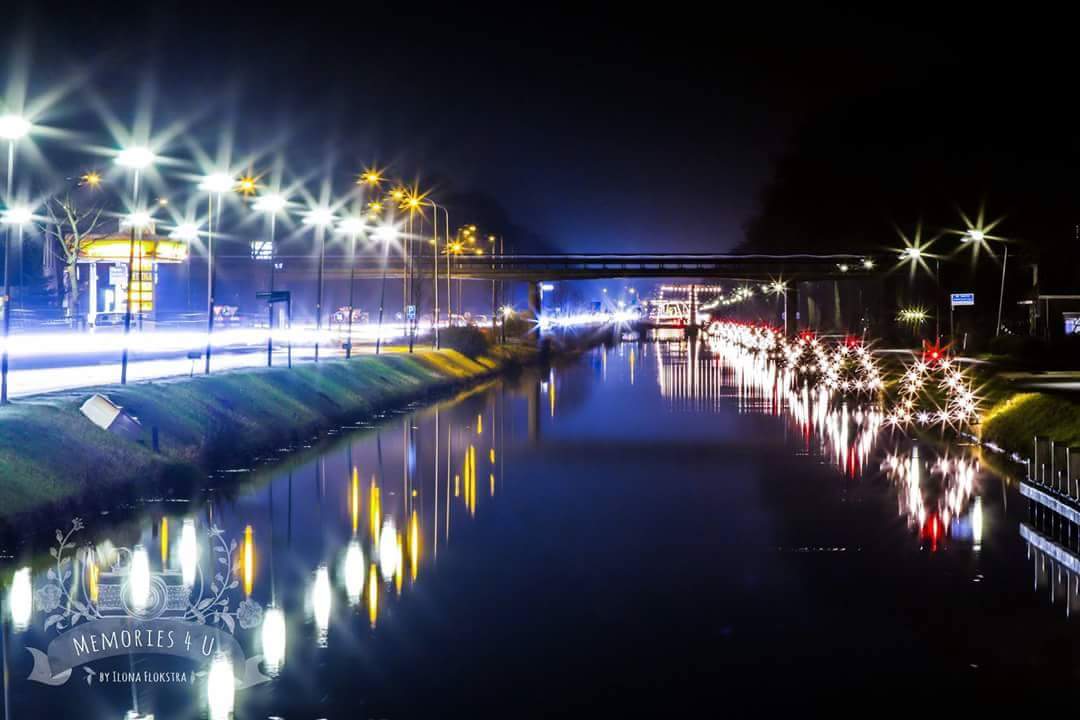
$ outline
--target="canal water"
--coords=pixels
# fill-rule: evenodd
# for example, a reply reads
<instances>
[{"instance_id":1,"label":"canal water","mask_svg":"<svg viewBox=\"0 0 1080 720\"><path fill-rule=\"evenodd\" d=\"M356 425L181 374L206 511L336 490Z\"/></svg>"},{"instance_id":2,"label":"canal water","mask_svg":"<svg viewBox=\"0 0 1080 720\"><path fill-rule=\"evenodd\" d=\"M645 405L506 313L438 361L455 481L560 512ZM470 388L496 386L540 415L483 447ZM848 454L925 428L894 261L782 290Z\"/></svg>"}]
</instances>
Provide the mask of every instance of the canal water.
<instances>
[{"instance_id":1,"label":"canal water","mask_svg":"<svg viewBox=\"0 0 1080 720\"><path fill-rule=\"evenodd\" d=\"M1077 680L1077 529L1037 490L1021 495L1021 478L992 473L970 447L921 447L883 428L879 410L808 388L779 389L761 366L731 347L649 341L596 349L574 362L496 382L430 407L411 409L343 430L312 448L289 449L255 468L215 476L213 489L190 497L152 497L105 514L58 518L50 542L5 548L5 645L10 664L6 696L11 718L122 717L130 711L159 718L358 718L502 716L625 710L671 713L684 708L805 702L878 688L940 688L1004 691L1065 687Z\"/></svg>"}]
</instances>

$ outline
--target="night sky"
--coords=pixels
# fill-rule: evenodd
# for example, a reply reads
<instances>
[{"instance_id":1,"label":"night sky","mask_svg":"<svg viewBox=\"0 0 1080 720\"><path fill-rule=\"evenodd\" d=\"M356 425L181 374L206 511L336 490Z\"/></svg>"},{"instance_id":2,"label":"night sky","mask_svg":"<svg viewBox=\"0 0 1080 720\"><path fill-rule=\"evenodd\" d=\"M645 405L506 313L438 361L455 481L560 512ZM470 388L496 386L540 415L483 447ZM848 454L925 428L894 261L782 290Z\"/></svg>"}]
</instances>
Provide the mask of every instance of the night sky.
<instances>
[{"instance_id":1,"label":"night sky","mask_svg":"<svg viewBox=\"0 0 1080 720\"><path fill-rule=\"evenodd\" d=\"M211 151L226 125L235 130L237 154L265 147L278 129L289 131L283 147L289 170L298 174L333 167L336 193L344 192L352 175L374 161L419 182L472 220L516 238L522 246L573 251L726 251L741 244L777 164L808 125L868 98L925 116L987 113L1004 100L985 95L1002 66L1017 70L1018 55L990 51L1003 45L992 29L968 19L918 15L869 17L842 13L722 11L713 17L695 17L688 8L560 12L543 6L503 5L504 10L444 8L437 14L400 5L355 4L353 13L293 3L282 9L236 4L148 3L132 8L110 2L107 8L38 8L25 16L20 36L32 39L31 94L47 89L80 68L121 119L130 117L141 75L156 89L155 128L196 116L187 133ZM78 89L65 99L49 122L107 140ZM955 107L941 106L941 87L955 88ZM829 187L799 187L795 193L828 196ZM922 95L928 84L936 86L932 99ZM59 154L43 142L41 150L51 157ZM887 146L891 129L877 138Z\"/></svg>"}]
</instances>

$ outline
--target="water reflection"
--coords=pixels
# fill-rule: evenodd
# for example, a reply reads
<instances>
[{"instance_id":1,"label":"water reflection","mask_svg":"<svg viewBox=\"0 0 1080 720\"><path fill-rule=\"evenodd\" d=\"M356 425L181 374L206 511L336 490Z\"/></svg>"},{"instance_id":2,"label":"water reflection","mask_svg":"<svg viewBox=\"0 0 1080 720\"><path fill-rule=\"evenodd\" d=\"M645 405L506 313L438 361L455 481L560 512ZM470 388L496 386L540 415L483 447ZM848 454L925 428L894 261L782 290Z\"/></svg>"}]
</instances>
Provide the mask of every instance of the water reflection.
<instances>
[{"instance_id":1,"label":"water reflection","mask_svg":"<svg viewBox=\"0 0 1080 720\"><path fill-rule=\"evenodd\" d=\"M244 669L228 657L215 658L197 695L212 717L336 716L346 713L299 712L332 697L345 708L378 692L384 676L408 696L418 676L433 669L422 657L445 657L463 622L498 598L505 584L521 594L545 598L568 576L590 607L637 609L625 584L631 573L609 574L603 565L563 563L569 553L592 560L637 553L634 560L655 572L655 558L679 552L707 572L693 574L702 595L676 572L669 579L679 590L650 596L660 618L682 615L696 603L725 605L736 595L709 585L729 582L728 568L744 562L700 544L714 525L729 527L764 584L791 590L772 574L775 553L757 553L756 547L776 548L775 529L797 516L797 533L840 534L849 531L831 515L812 527L802 500L832 498L839 487L884 502L844 505L884 518L868 530L872 542L901 536L897 545L938 550L938 563L974 547L983 563L998 552L989 531L1001 527L994 500L981 497L980 466L959 451L939 458L923 447L895 446L898 437L884 431L881 409L864 393L813 376L810 344L806 372L794 372L768 354L714 338L699 342L650 342L597 351L584 365L526 377L520 389L504 384L427 410L389 415L383 422L331 439L315 454L297 454L285 465L268 467L237 490L222 486L185 504L149 504L128 523L119 522L84 542L74 574L102 609L123 574L130 595L148 595L143 612L152 612L155 587L190 601L174 616L195 618L191 602L236 581L236 598L224 613L203 609L203 621L221 627L213 612L234 622L237 641L261 657L262 671L276 679L272 689L250 690L236 684ZM676 510L666 497L689 491L676 472L693 476L696 452L722 463L728 438L743 454L724 471L765 498L733 496L752 507L746 521L717 501L727 489L695 478L703 489ZM1069 545L1031 523L1027 541L1049 566ZM18 593L28 605L47 579L41 566L8 589L13 617ZM564 450L568 461L587 457L596 478L578 475L559 485ZM637 488L656 486L635 476L639 463L650 480L670 474L664 493L640 499ZM591 633L562 608L554 612L560 633ZM827 483L778 482L794 465ZM619 409L615 412L580 411L593 392ZM141 708L165 716L164 700L140 690ZM666 524L643 549L640 528L661 516ZM484 612L485 623L509 623L514 613L504 601L499 612ZM807 494L794 503L775 496L799 483ZM545 652L519 634L522 658ZM494 656L507 648L482 645L476 652ZM468 673L450 668L447 685ZM542 523L528 517L522 507L546 517ZM537 614L516 621L532 629ZM605 582L620 594L603 596ZM510 554L515 567L499 571ZM619 472L606 474L613 456Z\"/></svg>"}]
</instances>

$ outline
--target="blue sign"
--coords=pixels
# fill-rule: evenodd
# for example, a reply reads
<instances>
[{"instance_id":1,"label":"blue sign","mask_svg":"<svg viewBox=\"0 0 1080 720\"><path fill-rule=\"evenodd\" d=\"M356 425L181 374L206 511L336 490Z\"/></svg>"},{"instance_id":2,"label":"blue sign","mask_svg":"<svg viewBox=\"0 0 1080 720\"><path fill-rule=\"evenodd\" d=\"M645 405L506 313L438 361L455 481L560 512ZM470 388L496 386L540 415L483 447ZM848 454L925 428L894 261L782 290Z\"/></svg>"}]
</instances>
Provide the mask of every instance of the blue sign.
<instances>
[{"instance_id":1,"label":"blue sign","mask_svg":"<svg viewBox=\"0 0 1080 720\"><path fill-rule=\"evenodd\" d=\"M964 306L975 306L975 297L974 293L951 293L951 307Z\"/></svg>"},{"instance_id":2,"label":"blue sign","mask_svg":"<svg viewBox=\"0 0 1080 720\"><path fill-rule=\"evenodd\" d=\"M408 320L412 321L416 319L416 305L407 305L407 316Z\"/></svg>"}]
</instances>

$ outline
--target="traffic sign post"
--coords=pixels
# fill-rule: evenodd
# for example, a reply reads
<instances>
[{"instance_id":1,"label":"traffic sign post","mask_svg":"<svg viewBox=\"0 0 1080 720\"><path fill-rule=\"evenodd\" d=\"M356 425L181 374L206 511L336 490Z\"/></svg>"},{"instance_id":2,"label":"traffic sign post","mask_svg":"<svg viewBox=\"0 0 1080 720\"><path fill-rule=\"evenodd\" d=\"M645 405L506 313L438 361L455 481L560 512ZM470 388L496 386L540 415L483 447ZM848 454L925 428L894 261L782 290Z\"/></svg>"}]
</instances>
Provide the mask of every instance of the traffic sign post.
<instances>
[{"instance_id":1,"label":"traffic sign post","mask_svg":"<svg viewBox=\"0 0 1080 720\"><path fill-rule=\"evenodd\" d=\"M966 307L975 305L975 296L973 292L968 293L950 293L950 336L955 343L954 313L955 308L959 306Z\"/></svg>"}]
</instances>

